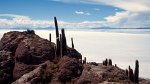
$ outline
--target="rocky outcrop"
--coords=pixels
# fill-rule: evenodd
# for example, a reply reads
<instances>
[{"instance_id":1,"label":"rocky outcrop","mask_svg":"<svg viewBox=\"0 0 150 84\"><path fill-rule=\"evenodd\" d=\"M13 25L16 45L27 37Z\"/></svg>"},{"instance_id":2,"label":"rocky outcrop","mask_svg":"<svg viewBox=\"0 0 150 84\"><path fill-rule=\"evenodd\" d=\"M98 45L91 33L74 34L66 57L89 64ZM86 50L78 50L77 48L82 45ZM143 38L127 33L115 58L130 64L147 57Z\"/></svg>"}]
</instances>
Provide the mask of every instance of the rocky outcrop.
<instances>
[{"instance_id":1,"label":"rocky outcrop","mask_svg":"<svg viewBox=\"0 0 150 84\"><path fill-rule=\"evenodd\" d=\"M61 82L67 83L65 82L70 81L71 81L71 80L80 76L82 72L83 68L81 63L79 63L79 60L75 58L71 58L67 56L63 56L58 63L59 69L58 68L59 72L58 75L54 76L54 78L56 78Z\"/></svg>"},{"instance_id":2,"label":"rocky outcrop","mask_svg":"<svg viewBox=\"0 0 150 84\"><path fill-rule=\"evenodd\" d=\"M82 74L77 81L77 84L136 84L134 83L128 79L127 75L125 74L125 70L120 69L119 67L114 67L116 66L110 65L106 66L100 63L99 62L97 66L97 63L96 66L94 62L94 64L92 63L86 63L88 64L84 64L84 69L82 73ZM140 77L139 84L149 84L150 82L149 80L141 79Z\"/></svg>"},{"instance_id":3,"label":"rocky outcrop","mask_svg":"<svg viewBox=\"0 0 150 84\"><path fill-rule=\"evenodd\" d=\"M37 68L30 72L25 74L17 80L12 84L35 84L39 83L43 84L47 83L46 84L50 83L53 84L60 84L68 82L73 82L73 80L80 76L82 72L83 66L82 68L82 64L78 63L78 59L74 58L71 58L67 56L63 56L60 60L58 64L54 64L53 62L47 61L44 63L40 65Z\"/></svg>"},{"instance_id":4,"label":"rocky outcrop","mask_svg":"<svg viewBox=\"0 0 150 84\"><path fill-rule=\"evenodd\" d=\"M74 49L72 49L68 47L67 51L68 51L67 57L65 56L63 57L58 59L56 55L55 57L55 51L54 46L56 46L55 44L45 39L41 38L37 35L35 34L33 30L28 30L23 32L15 31L9 32L4 34L0 41L0 83L5 83L7 84L12 82L13 81L18 79L25 74L29 73L35 69L36 69L42 65L40 64L42 64L48 61L52 62L52 63L46 65L52 66L50 65L58 65L58 63L61 64L60 61L65 62L61 60L64 60L68 62L66 63L69 63L67 67L72 66L72 68L68 69L66 69L63 67L65 64L62 66L59 65L55 72L53 69L51 70L51 67L49 67L43 71L46 71L44 72L51 74L52 77L56 76L55 75L48 71L53 71L56 73L55 74L59 73L59 75L56 79L58 79L60 82L61 77L59 77L64 75L63 74L67 72L63 72L63 71L72 70L76 68L81 67L81 64L78 64L78 59L81 59L82 57L80 53ZM70 80L74 77L78 77L76 76L80 74L78 74L71 71L71 74L69 74ZM50 80L52 80L48 78L49 77L46 77ZM66 78L68 77L66 76L65 76ZM33 79L36 80L38 79ZM72 61L69 61L70 60ZM54 64L53 62L54 61ZM73 65L74 64L76 65Z\"/></svg>"}]
</instances>

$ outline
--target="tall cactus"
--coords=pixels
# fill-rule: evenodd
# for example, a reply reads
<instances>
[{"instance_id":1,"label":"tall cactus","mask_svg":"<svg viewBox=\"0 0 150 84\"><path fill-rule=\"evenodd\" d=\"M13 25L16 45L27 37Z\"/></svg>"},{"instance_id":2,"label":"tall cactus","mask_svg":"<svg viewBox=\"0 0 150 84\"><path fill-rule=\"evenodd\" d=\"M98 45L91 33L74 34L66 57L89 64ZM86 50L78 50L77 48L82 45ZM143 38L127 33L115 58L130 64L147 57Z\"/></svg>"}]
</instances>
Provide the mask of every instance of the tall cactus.
<instances>
[{"instance_id":1,"label":"tall cactus","mask_svg":"<svg viewBox=\"0 0 150 84\"><path fill-rule=\"evenodd\" d=\"M126 76L128 76L129 72L128 73L128 69L125 70Z\"/></svg>"},{"instance_id":2,"label":"tall cactus","mask_svg":"<svg viewBox=\"0 0 150 84\"><path fill-rule=\"evenodd\" d=\"M138 84L139 82L139 64L138 60L136 60L135 65L134 78L134 82Z\"/></svg>"},{"instance_id":3,"label":"tall cactus","mask_svg":"<svg viewBox=\"0 0 150 84\"><path fill-rule=\"evenodd\" d=\"M62 48L62 56L67 55L67 44L66 40L65 31L64 29L61 29L62 37L61 36L62 40L61 46Z\"/></svg>"},{"instance_id":4,"label":"tall cactus","mask_svg":"<svg viewBox=\"0 0 150 84\"><path fill-rule=\"evenodd\" d=\"M62 58L62 35L60 33L60 54Z\"/></svg>"},{"instance_id":5,"label":"tall cactus","mask_svg":"<svg viewBox=\"0 0 150 84\"><path fill-rule=\"evenodd\" d=\"M110 58L108 62L110 66L111 64L112 66L112 60Z\"/></svg>"},{"instance_id":6,"label":"tall cactus","mask_svg":"<svg viewBox=\"0 0 150 84\"><path fill-rule=\"evenodd\" d=\"M54 17L54 20L56 32L56 51L57 55L60 55L60 47L59 34L58 26L56 17Z\"/></svg>"},{"instance_id":7,"label":"tall cactus","mask_svg":"<svg viewBox=\"0 0 150 84\"><path fill-rule=\"evenodd\" d=\"M106 58L105 63L106 67L108 64L108 59Z\"/></svg>"},{"instance_id":8,"label":"tall cactus","mask_svg":"<svg viewBox=\"0 0 150 84\"><path fill-rule=\"evenodd\" d=\"M71 38L72 47L74 50L74 45L73 38Z\"/></svg>"},{"instance_id":9,"label":"tall cactus","mask_svg":"<svg viewBox=\"0 0 150 84\"><path fill-rule=\"evenodd\" d=\"M134 78L133 71L129 65L129 79L133 82L134 82Z\"/></svg>"},{"instance_id":10,"label":"tall cactus","mask_svg":"<svg viewBox=\"0 0 150 84\"><path fill-rule=\"evenodd\" d=\"M84 57L83 64L86 64L86 57Z\"/></svg>"},{"instance_id":11,"label":"tall cactus","mask_svg":"<svg viewBox=\"0 0 150 84\"><path fill-rule=\"evenodd\" d=\"M51 32L49 35L49 40L51 43Z\"/></svg>"}]
</instances>

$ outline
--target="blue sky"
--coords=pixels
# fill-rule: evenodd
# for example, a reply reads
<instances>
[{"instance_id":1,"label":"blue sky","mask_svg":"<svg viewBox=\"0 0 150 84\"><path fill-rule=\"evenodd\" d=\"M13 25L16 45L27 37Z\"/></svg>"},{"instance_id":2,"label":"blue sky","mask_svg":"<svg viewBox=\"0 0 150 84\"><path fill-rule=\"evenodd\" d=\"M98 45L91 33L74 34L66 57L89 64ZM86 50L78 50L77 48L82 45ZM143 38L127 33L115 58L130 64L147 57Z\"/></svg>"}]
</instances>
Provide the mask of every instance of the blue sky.
<instances>
[{"instance_id":1,"label":"blue sky","mask_svg":"<svg viewBox=\"0 0 150 84\"><path fill-rule=\"evenodd\" d=\"M133 0L0 0L0 28L14 28L19 27L17 28L25 27L38 28L53 27L53 17L56 16L60 22L60 26L62 27L69 28L87 28L104 27L106 26L116 28L130 28L145 27L149 27L150 17L150 4L148 4L148 0L139 1Z\"/></svg>"}]
</instances>

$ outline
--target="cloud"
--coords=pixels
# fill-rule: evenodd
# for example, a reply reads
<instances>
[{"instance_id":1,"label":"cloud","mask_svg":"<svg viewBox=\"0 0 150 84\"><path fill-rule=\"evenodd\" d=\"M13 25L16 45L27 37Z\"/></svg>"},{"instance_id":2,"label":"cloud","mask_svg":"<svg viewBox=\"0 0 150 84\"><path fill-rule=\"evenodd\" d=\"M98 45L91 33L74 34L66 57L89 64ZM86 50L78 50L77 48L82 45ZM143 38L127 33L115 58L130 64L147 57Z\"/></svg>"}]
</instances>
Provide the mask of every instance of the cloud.
<instances>
[{"instance_id":1,"label":"cloud","mask_svg":"<svg viewBox=\"0 0 150 84\"><path fill-rule=\"evenodd\" d=\"M107 25L111 27L118 27L123 28L127 27L128 29L128 27L132 28L139 27L150 27L150 23L149 25L150 19L150 5L149 0L81 0L79 1L77 0L76 2L72 0L66 0L62 0L60 1L66 3L66 2L67 1L67 3L77 3L78 2L78 3L89 4L104 5L113 6L111 7L116 7L116 8L124 10L125 11L119 11L121 12L116 11L115 15L111 15L103 18L105 19L105 20L103 24Z\"/></svg>"},{"instance_id":2,"label":"cloud","mask_svg":"<svg viewBox=\"0 0 150 84\"><path fill-rule=\"evenodd\" d=\"M135 0L52 0L50 1L55 1L67 3L78 3L93 4L97 4L108 5L120 8L125 10L134 12L145 11L149 11L150 9L150 4L148 0L137 0L139 1Z\"/></svg>"},{"instance_id":3,"label":"cloud","mask_svg":"<svg viewBox=\"0 0 150 84\"><path fill-rule=\"evenodd\" d=\"M11 14L0 14L0 28L21 28L25 27L30 28L39 28L37 27L42 28L48 27L51 25L49 24L53 24L51 22L42 20L32 20L30 17L26 16L17 15ZM12 19L7 19L8 17Z\"/></svg>"},{"instance_id":4,"label":"cloud","mask_svg":"<svg viewBox=\"0 0 150 84\"><path fill-rule=\"evenodd\" d=\"M80 11L75 11L75 14L80 15L92 15L88 12Z\"/></svg>"},{"instance_id":5,"label":"cloud","mask_svg":"<svg viewBox=\"0 0 150 84\"><path fill-rule=\"evenodd\" d=\"M115 11L117 12L113 15L106 16L103 21L87 21L72 23L63 21L59 21L59 24L60 28L90 28L101 27L105 26L117 28L129 28L150 27L150 4L148 0L138 0L140 1L134 0L97 0L80 0L75 1L71 0L55 0L55 1L67 3L77 3L92 4L99 4L112 6L118 9L123 9L123 11ZM53 20L49 21L45 20L34 20L30 17L29 16L25 16L10 14L0 14L0 28L25 28L23 27L32 28L39 28L54 27L54 23ZM75 14L80 15L91 15L89 12L85 11L75 11Z\"/></svg>"},{"instance_id":6,"label":"cloud","mask_svg":"<svg viewBox=\"0 0 150 84\"><path fill-rule=\"evenodd\" d=\"M100 11L100 9L98 8L94 8L95 11Z\"/></svg>"},{"instance_id":7,"label":"cloud","mask_svg":"<svg viewBox=\"0 0 150 84\"><path fill-rule=\"evenodd\" d=\"M53 27L54 29L54 24L53 20L48 21L46 20L34 20L28 16L24 16L11 14L0 14L0 28L42 28ZM74 23L67 22L59 20L58 23L60 28L77 28L75 29L82 28L92 28L104 26L104 22L102 21L86 21ZM12 19L8 19L8 17L10 18Z\"/></svg>"},{"instance_id":8,"label":"cloud","mask_svg":"<svg viewBox=\"0 0 150 84\"><path fill-rule=\"evenodd\" d=\"M83 15L85 13L82 11L75 11L75 13L79 15Z\"/></svg>"}]
</instances>

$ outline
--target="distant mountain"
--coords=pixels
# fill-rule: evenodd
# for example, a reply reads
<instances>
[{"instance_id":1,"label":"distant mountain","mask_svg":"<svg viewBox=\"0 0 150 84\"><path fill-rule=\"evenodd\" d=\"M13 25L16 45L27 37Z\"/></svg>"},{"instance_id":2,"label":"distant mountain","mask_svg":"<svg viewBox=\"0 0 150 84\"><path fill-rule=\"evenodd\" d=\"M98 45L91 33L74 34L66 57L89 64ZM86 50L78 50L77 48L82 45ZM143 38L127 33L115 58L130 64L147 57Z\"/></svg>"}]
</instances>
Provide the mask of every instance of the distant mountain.
<instances>
[{"instance_id":1,"label":"distant mountain","mask_svg":"<svg viewBox=\"0 0 150 84\"><path fill-rule=\"evenodd\" d=\"M150 27L140 28L117 28L105 27L99 27L95 28L90 28L93 29L150 29Z\"/></svg>"}]
</instances>

